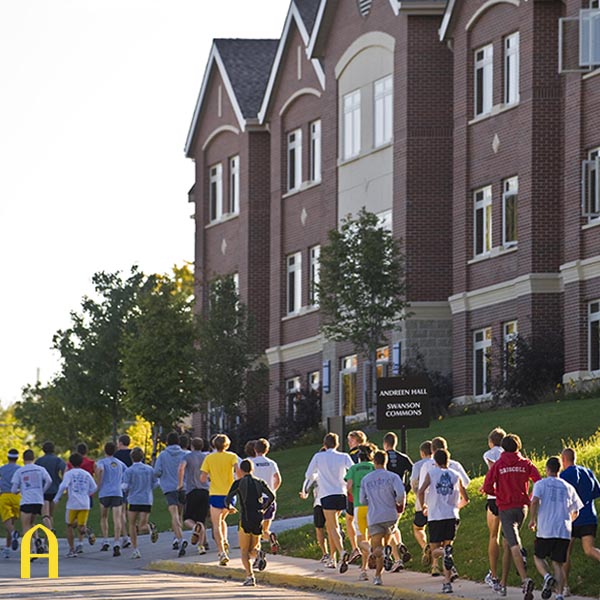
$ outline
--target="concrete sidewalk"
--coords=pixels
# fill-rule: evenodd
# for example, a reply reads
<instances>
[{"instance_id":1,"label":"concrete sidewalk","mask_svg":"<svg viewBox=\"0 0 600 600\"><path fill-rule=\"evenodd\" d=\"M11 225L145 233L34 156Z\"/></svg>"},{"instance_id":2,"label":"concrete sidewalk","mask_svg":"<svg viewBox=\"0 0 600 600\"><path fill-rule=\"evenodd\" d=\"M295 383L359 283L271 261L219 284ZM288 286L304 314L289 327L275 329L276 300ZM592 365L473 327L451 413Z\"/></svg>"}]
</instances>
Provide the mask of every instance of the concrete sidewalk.
<instances>
[{"instance_id":1,"label":"concrete sidewalk","mask_svg":"<svg viewBox=\"0 0 600 600\"><path fill-rule=\"evenodd\" d=\"M347 573L340 575L337 570L326 568L318 561L279 555L269 555L266 571L256 573L256 578L258 583L323 592L333 594L377 599L404 600L423 600L437 598L459 597L468 600L497 600L501 597L496 594L485 584L459 579L453 583L453 595L441 594L442 578L433 578L428 574L406 571L398 573L383 573L383 586L373 586L372 581L374 571L369 572L370 582L358 582L359 568L352 564ZM147 565L147 569L161 572L239 580L245 579L245 573L241 564L239 550L233 549L231 553L231 560L227 567L219 567L215 551L202 556L192 555L176 561L172 560L154 561ZM508 588L507 600L522 600L523 594L520 588ZM582 596L573 596L570 600L590 600ZM534 592L534 598L540 598L540 588Z\"/></svg>"}]
</instances>

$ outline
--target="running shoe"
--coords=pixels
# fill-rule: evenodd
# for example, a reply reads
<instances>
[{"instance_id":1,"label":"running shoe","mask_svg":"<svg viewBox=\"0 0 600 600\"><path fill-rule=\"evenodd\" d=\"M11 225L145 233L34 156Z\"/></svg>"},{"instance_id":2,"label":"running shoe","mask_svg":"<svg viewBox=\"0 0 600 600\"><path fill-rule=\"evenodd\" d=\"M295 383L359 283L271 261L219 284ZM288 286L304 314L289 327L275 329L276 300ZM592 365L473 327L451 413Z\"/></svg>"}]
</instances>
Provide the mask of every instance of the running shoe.
<instances>
[{"instance_id":1,"label":"running shoe","mask_svg":"<svg viewBox=\"0 0 600 600\"><path fill-rule=\"evenodd\" d=\"M392 569L393 563L392 553L392 549L390 545L385 545L383 551L384 556L383 563L384 568L386 571L390 571Z\"/></svg>"},{"instance_id":2,"label":"running shoe","mask_svg":"<svg viewBox=\"0 0 600 600\"><path fill-rule=\"evenodd\" d=\"M565 597L564 594L557 594L556 596L556 600L564 600Z\"/></svg>"},{"instance_id":3,"label":"running shoe","mask_svg":"<svg viewBox=\"0 0 600 600\"><path fill-rule=\"evenodd\" d=\"M125 549L131 547L132 544L131 541L129 537L123 537L121 547Z\"/></svg>"},{"instance_id":4,"label":"running shoe","mask_svg":"<svg viewBox=\"0 0 600 600\"><path fill-rule=\"evenodd\" d=\"M361 559L361 554L360 549L356 548L351 551L348 561L349 564L355 563L354 562Z\"/></svg>"},{"instance_id":5,"label":"running shoe","mask_svg":"<svg viewBox=\"0 0 600 600\"><path fill-rule=\"evenodd\" d=\"M73 558L77 557L77 555L76 550L69 550L69 551L66 556L66 558Z\"/></svg>"},{"instance_id":6,"label":"running shoe","mask_svg":"<svg viewBox=\"0 0 600 600\"><path fill-rule=\"evenodd\" d=\"M323 554L320 560L321 563L326 564L330 559L330 555L328 554Z\"/></svg>"},{"instance_id":7,"label":"running shoe","mask_svg":"<svg viewBox=\"0 0 600 600\"><path fill-rule=\"evenodd\" d=\"M75 546L75 552L78 554L82 554L83 552L83 544L79 543Z\"/></svg>"},{"instance_id":8,"label":"running shoe","mask_svg":"<svg viewBox=\"0 0 600 600\"><path fill-rule=\"evenodd\" d=\"M276 535L273 531L269 535L269 541L271 545L271 553L273 554L277 554L280 546Z\"/></svg>"},{"instance_id":9,"label":"running shoe","mask_svg":"<svg viewBox=\"0 0 600 600\"><path fill-rule=\"evenodd\" d=\"M381 586L383 584L381 576L375 576L373 580L373 584L377 586Z\"/></svg>"},{"instance_id":10,"label":"running shoe","mask_svg":"<svg viewBox=\"0 0 600 600\"><path fill-rule=\"evenodd\" d=\"M248 587L252 587L256 586L256 581L254 577L252 576L250 576L245 579L242 585Z\"/></svg>"},{"instance_id":11,"label":"running shoe","mask_svg":"<svg viewBox=\"0 0 600 600\"><path fill-rule=\"evenodd\" d=\"M44 552L44 545L41 539L36 537L34 541L35 549L37 554L43 554Z\"/></svg>"},{"instance_id":12,"label":"running shoe","mask_svg":"<svg viewBox=\"0 0 600 600\"><path fill-rule=\"evenodd\" d=\"M104 542L101 548L101 551L109 551L110 547L109 543L105 542Z\"/></svg>"},{"instance_id":13,"label":"running shoe","mask_svg":"<svg viewBox=\"0 0 600 600\"><path fill-rule=\"evenodd\" d=\"M423 549L421 561L423 566L430 566L432 563L432 558L431 549L429 544L427 544Z\"/></svg>"},{"instance_id":14,"label":"running shoe","mask_svg":"<svg viewBox=\"0 0 600 600\"><path fill-rule=\"evenodd\" d=\"M442 573L441 572L439 567L437 563L433 565L431 569L431 575L432 577L436 577L441 576Z\"/></svg>"},{"instance_id":15,"label":"running shoe","mask_svg":"<svg viewBox=\"0 0 600 600\"><path fill-rule=\"evenodd\" d=\"M223 543L224 550L228 555L230 548L229 544L227 540L226 539Z\"/></svg>"},{"instance_id":16,"label":"running shoe","mask_svg":"<svg viewBox=\"0 0 600 600\"><path fill-rule=\"evenodd\" d=\"M408 563L412 558L412 556L407 547L402 543L398 545L398 549L400 556L400 557L403 562L404 563Z\"/></svg>"},{"instance_id":17,"label":"running shoe","mask_svg":"<svg viewBox=\"0 0 600 600\"><path fill-rule=\"evenodd\" d=\"M492 583L492 590L497 593L499 593L502 586L498 578L493 578Z\"/></svg>"},{"instance_id":18,"label":"running shoe","mask_svg":"<svg viewBox=\"0 0 600 600\"><path fill-rule=\"evenodd\" d=\"M117 557L121 556L121 549L119 545L117 544L113 546L113 557Z\"/></svg>"},{"instance_id":19,"label":"running shoe","mask_svg":"<svg viewBox=\"0 0 600 600\"><path fill-rule=\"evenodd\" d=\"M358 580L361 581L368 581L369 579L369 577L366 571L362 570L361 570L359 574Z\"/></svg>"},{"instance_id":20,"label":"running shoe","mask_svg":"<svg viewBox=\"0 0 600 600\"><path fill-rule=\"evenodd\" d=\"M257 553L256 563L256 567L258 571L262 571L266 568L267 564L266 555L264 551L260 550Z\"/></svg>"},{"instance_id":21,"label":"running shoe","mask_svg":"<svg viewBox=\"0 0 600 600\"><path fill-rule=\"evenodd\" d=\"M11 535L11 548L13 551L17 551L19 546L19 533L17 530L13 530L12 534Z\"/></svg>"},{"instance_id":22,"label":"running shoe","mask_svg":"<svg viewBox=\"0 0 600 600\"><path fill-rule=\"evenodd\" d=\"M197 547L197 551L199 555L203 555L207 552L204 546L200 544Z\"/></svg>"},{"instance_id":23,"label":"running shoe","mask_svg":"<svg viewBox=\"0 0 600 600\"><path fill-rule=\"evenodd\" d=\"M507 595L507 587L500 584L498 590L493 590L495 591L502 597L506 597Z\"/></svg>"},{"instance_id":24,"label":"running shoe","mask_svg":"<svg viewBox=\"0 0 600 600\"><path fill-rule=\"evenodd\" d=\"M182 540L178 553L178 557L180 558L186 555L186 549L188 545L188 543L186 540Z\"/></svg>"},{"instance_id":25,"label":"running shoe","mask_svg":"<svg viewBox=\"0 0 600 600\"><path fill-rule=\"evenodd\" d=\"M228 564L229 560L229 558L225 552L221 552L223 553L219 553L218 557L219 559L219 565L221 566L225 566Z\"/></svg>"},{"instance_id":26,"label":"running shoe","mask_svg":"<svg viewBox=\"0 0 600 600\"><path fill-rule=\"evenodd\" d=\"M451 570L450 568L450 574L451 572L450 578L451 582L453 582L459 578L459 574L455 566L453 566Z\"/></svg>"},{"instance_id":27,"label":"running shoe","mask_svg":"<svg viewBox=\"0 0 600 600\"><path fill-rule=\"evenodd\" d=\"M400 559L394 562L391 569L391 572L396 573L405 569L404 562Z\"/></svg>"},{"instance_id":28,"label":"running shoe","mask_svg":"<svg viewBox=\"0 0 600 600\"><path fill-rule=\"evenodd\" d=\"M200 522L196 522L193 529L190 540L191 545L196 545L198 542L202 534L203 528L203 524Z\"/></svg>"},{"instance_id":29,"label":"running shoe","mask_svg":"<svg viewBox=\"0 0 600 600\"><path fill-rule=\"evenodd\" d=\"M148 525L150 532L150 539L152 543L156 543L158 539L159 535L157 529L157 528L154 522L149 521Z\"/></svg>"},{"instance_id":30,"label":"running shoe","mask_svg":"<svg viewBox=\"0 0 600 600\"><path fill-rule=\"evenodd\" d=\"M442 587L442 593L448 594L453 593L452 583L444 583Z\"/></svg>"},{"instance_id":31,"label":"running shoe","mask_svg":"<svg viewBox=\"0 0 600 600\"><path fill-rule=\"evenodd\" d=\"M4 547L2 550L2 558L9 559L11 555L11 551L9 547Z\"/></svg>"},{"instance_id":32,"label":"running shoe","mask_svg":"<svg viewBox=\"0 0 600 600\"><path fill-rule=\"evenodd\" d=\"M571 596L571 592L569 587L566 584L563 588L563 594L562 594L565 598Z\"/></svg>"},{"instance_id":33,"label":"running shoe","mask_svg":"<svg viewBox=\"0 0 600 600\"><path fill-rule=\"evenodd\" d=\"M326 564L325 563L326 568L335 569L337 569L337 563L335 559L336 558L330 557Z\"/></svg>"},{"instance_id":34,"label":"running shoe","mask_svg":"<svg viewBox=\"0 0 600 600\"><path fill-rule=\"evenodd\" d=\"M555 578L551 574L547 573L544 577L543 587L541 591L541 596L543 600L548 600L552 596L552 592L554 587L557 583Z\"/></svg>"},{"instance_id":35,"label":"running shoe","mask_svg":"<svg viewBox=\"0 0 600 600\"><path fill-rule=\"evenodd\" d=\"M449 571L453 570L454 564L452 552L452 546L447 544L444 548L444 555L443 560L444 568Z\"/></svg>"},{"instance_id":36,"label":"running shoe","mask_svg":"<svg viewBox=\"0 0 600 600\"><path fill-rule=\"evenodd\" d=\"M175 550L179 550L179 543L177 539L174 539L172 545L172 549Z\"/></svg>"},{"instance_id":37,"label":"running shoe","mask_svg":"<svg viewBox=\"0 0 600 600\"><path fill-rule=\"evenodd\" d=\"M142 556L140 550L136 548L136 549L133 550L131 557L131 559L141 559Z\"/></svg>"},{"instance_id":38,"label":"running shoe","mask_svg":"<svg viewBox=\"0 0 600 600\"><path fill-rule=\"evenodd\" d=\"M348 571L349 556L348 552L344 551L340 562L339 565L339 573L342 574Z\"/></svg>"},{"instance_id":39,"label":"running shoe","mask_svg":"<svg viewBox=\"0 0 600 600\"><path fill-rule=\"evenodd\" d=\"M494 583L494 579L493 579L491 570L488 570L488 571L484 579L484 583L485 583L491 588L493 588Z\"/></svg>"},{"instance_id":40,"label":"running shoe","mask_svg":"<svg viewBox=\"0 0 600 600\"><path fill-rule=\"evenodd\" d=\"M523 600L533 600L533 596L534 584L533 580L530 578L526 578L523 582L522 587L523 595L524 593Z\"/></svg>"},{"instance_id":41,"label":"running shoe","mask_svg":"<svg viewBox=\"0 0 600 600\"><path fill-rule=\"evenodd\" d=\"M88 527L86 530L88 542L90 545L94 545L96 541L96 537L92 529Z\"/></svg>"}]
</instances>

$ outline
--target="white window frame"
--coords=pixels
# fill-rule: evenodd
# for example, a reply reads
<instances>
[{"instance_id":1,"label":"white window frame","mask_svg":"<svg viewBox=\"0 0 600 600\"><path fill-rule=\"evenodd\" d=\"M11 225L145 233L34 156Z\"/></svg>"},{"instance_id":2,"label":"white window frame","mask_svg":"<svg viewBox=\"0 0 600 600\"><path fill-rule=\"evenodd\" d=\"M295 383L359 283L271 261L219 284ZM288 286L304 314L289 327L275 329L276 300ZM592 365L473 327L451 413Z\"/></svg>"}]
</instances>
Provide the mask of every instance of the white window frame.
<instances>
[{"instance_id":1,"label":"white window frame","mask_svg":"<svg viewBox=\"0 0 600 600\"><path fill-rule=\"evenodd\" d=\"M393 79L391 74L374 82L374 146L376 148L391 142L393 138Z\"/></svg>"},{"instance_id":2,"label":"white window frame","mask_svg":"<svg viewBox=\"0 0 600 600\"><path fill-rule=\"evenodd\" d=\"M519 32L516 32L504 38L504 104L508 106L518 104L520 99L519 81L520 65L520 51L519 53L520 41Z\"/></svg>"},{"instance_id":3,"label":"white window frame","mask_svg":"<svg viewBox=\"0 0 600 600\"><path fill-rule=\"evenodd\" d=\"M310 265L309 276L309 305L316 307L319 305L319 300L317 286L320 282L320 256L321 246L319 245L310 247L309 252Z\"/></svg>"},{"instance_id":4,"label":"white window frame","mask_svg":"<svg viewBox=\"0 0 600 600\"><path fill-rule=\"evenodd\" d=\"M513 247L518 245L518 176L505 179L502 183L503 188L502 203L502 225L503 247L508 248ZM515 240L508 240L508 222L507 220L508 216L507 203L510 201L514 201L515 205L514 209L515 229Z\"/></svg>"},{"instance_id":5,"label":"white window frame","mask_svg":"<svg viewBox=\"0 0 600 600\"><path fill-rule=\"evenodd\" d=\"M600 7L598 2L591 1L588 9L580 9L579 14L579 66L592 69L600 66Z\"/></svg>"},{"instance_id":6,"label":"white window frame","mask_svg":"<svg viewBox=\"0 0 600 600\"><path fill-rule=\"evenodd\" d=\"M321 381L321 374L319 370L315 370L308 373L308 380L309 388L314 391L318 391L320 389Z\"/></svg>"},{"instance_id":7,"label":"white window frame","mask_svg":"<svg viewBox=\"0 0 600 600\"><path fill-rule=\"evenodd\" d=\"M231 214L239 214L240 194L240 159L239 155L229 158L229 203L228 212Z\"/></svg>"},{"instance_id":8,"label":"white window frame","mask_svg":"<svg viewBox=\"0 0 600 600\"><path fill-rule=\"evenodd\" d=\"M302 181L302 130L299 128L291 131L287 135L287 191L290 192L300 189Z\"/></svg>"},{"instance_id":9,"label":"white window frame","mask_svg":"<svg viewBox=\"0 0 600 600\"><path fill-rule=\"evenodd\" d=\"M588 308L588 368L591 373L596 373L600 372L600 333L599 334L599 339L596 340L596 352L598 355L598 364L596 369L592 363L592 349L594 340L592 338L592 323L600 323L600 300L589 301ZM598 326L600 331L600 324Z\"/></svg>"},{"instance_id":10,"label":"white window frame","mask_svg":"<svg viewBox=\"0 0 600 600\"><path fill-rule=\"evenodd\" d=\"M218 163L209 167L209 220L212 222L217 221L222 218L223 212L223 192L222 169L222 163Z\"/></svg>"},{"instance_id":11,"label":"white window frame","mask_svg":"<svg viewBox=\"0 0 600 600\"><path fill-rule=\"evenodd\" d=\"M309 129L310 131L310 180L316 183L321 181L321 175L322 171L321 162L322 161L321 154L321 120L320 119L310 123Z\"/></svg>"},{"instance_id":12,"label":"white window frame","mask_svg":"<svg viewBox=\"0 0 600 600\"><path fill-rule=\"evenodd\" d=\"M301 311L302 303L302 256L301 252L297 252L286 257L286 311L288 315L296 314Z\"/></svg>"},{"instance_id":13,"label":"white window frame","mask_svg":"<svg viewBox=\"0 0 600 600\"><path fill-rule=\"evenodd\" d=\"M344 379L344 375L350 375L355 374L358 379L358 357L356 353L351 355L343 356L340 360L340 370L338 375L339 381L339 414L344 415L344 404L343 400L344 384L343 386ZM354 415L357 412L359 399L355 396L354 401Z\"/></svg>"},{"instance_id":14,"label":"white window frame","mask_svg":"<svg viewBox=\"0 0 600 600\"><path fill-rule=\"evenodd\" d=\"M491 381L488 381L488 365L486 361L489 361L491 357L492 339L492 331L490 326L473 332L473 395L477 398L481 398L489 395ZM483 350L482 357L483 361L482 366L482 385L483 393L477 394L477 370L478 366L477 353Z\"/></svg>"},{"instance_id":15,"label":"white window frame","mask_svg":"<svg viewBox=\"0 0 600 600\"><path fill-rule=\"evenodd\" d=\"M349 159L359 155L361 148L361 90L357 89L343 96L343 124L342 128L343 132L343 159Z\"/></svg>"},{"instance_id":16,"label":"white window frame","mask_svg":"<svg viewBox=\"0 0 600 600\"><path fill-rule=\"evenodd\" d=\"M491 113L493 106L493 45L491 44L479 48L474 51L474 113L475 117L483 116ZM482 74L481 81L481 90L479 88L478 79L478 73L481 69ZM480 90L481 92L481 111L478 110L478 98ZM481 57L478 56L481 52Z\"/></svg>"},{"instance_id":17,"label":"white window frame","mask_svg":"<svg viewBox=\"0 0 600 600\"><path fill-rule=\"evenodd\" d=\"M297 413L297 407L295 399L290 399L290 395L299 393L301 390L301 380L300 376L294 376L285 380L285 393L287 413L291 418L295 418Z\"/></svg>"},{"instance_id":18,"label":"white window frame","mask_svg":"<svg viewBox=\"0 0 600 600\"><path fill-rule=\"evenodd\" d=\"M583 161L582 170L582 216L587 217L589 222L597 221L600 217L600 148L593 148L588 153L588 159Z\"/></svg>"},{"instance_id":19,"label":"white window frame","mask_svg":"<svg viewBox=\"0 0 600 600\"><path fill-rule=\"evenodd\" d=\"M474 203L474 221L473 225L474 239L474 256L484 256L489 255L493 246L492 231L492 186L487 186L474 191L473 195ZM478 211L482 211L482 228L483 226L482 236L483 244L481 252L478 252L477 244L478 236L478 226L477 219Z\"/></svg>"},{"instance_id":20,"label":"white window frame","mask_svg":"<svg viewBox=\"0 0 600 600\"><path fill-rule=\"evenodd\" d=\"M511 320L513 321L504 322L502 327L503 335L503 374L506 379L508 363L510 359L510 354L514 351L514 347L511 351L511 343L513 346L518 336L518 320Z\"/></svg>"}]
</instances>

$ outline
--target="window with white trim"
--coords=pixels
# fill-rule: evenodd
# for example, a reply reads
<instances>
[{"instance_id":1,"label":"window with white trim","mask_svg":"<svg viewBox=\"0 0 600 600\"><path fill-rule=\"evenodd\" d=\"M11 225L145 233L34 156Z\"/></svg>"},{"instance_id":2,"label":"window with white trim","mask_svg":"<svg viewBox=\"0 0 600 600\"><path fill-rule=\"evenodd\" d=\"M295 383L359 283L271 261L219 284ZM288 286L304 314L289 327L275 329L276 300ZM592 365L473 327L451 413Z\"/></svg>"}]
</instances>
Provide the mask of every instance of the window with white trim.
<instances>
[{"instance_id":1,"label":"window with white trim","mask_svg":"<svg viewBox=\"0 0 600 600\"><path fill-rule=\"evenodd\" d=\"M361 90L356 90L343 96L343 158L346 159L356 156L360 153L361 139Z\"/></svg>"},{"instance_id":2,"label":"window with white trim","mask_svg":"<svg viewBox=\"0 0 600 600\"><path fill-rule=\"evenodd\" d=\"M301 381L299 375L285 380L285 386L287 405L287 415L292 418L296 417L298 397L301 391Z\"/></svg>"},{"instance_id":3,"label":"window with white trim","mask_svg":"<svg viewBox=\"0 0 600 600\"><path fill-rule=\"evenodd\" d=\"M318 293L318 285L320 281L320 245L317 245L310 248L309 253L310 260L309 283L309 305L314 306L318 306L319 302Z\"/></svg>"},{"instance_id":4,"label":"window with white trim","mask_svg":"<svg viewBox=\"0 0 600 600\"><path fill-rule=\"evenodd\" d=\"M594 148L588 152L588 160L583 161L582 186L582 215L590 221L594 221L600 218L600 148Z\"/></svg>"},{"instance_id":5,"label":"window with white trim","mask_svg":"<svg viewBox=\"0 0 600 600\"><path fill-rule=\"evenodd\" d=\"M340 363L340 401L341 415L347 416L356 414L357 406L357 354L342 357Z\"/></svg>"},{"instance_id":6,"label":"window with white trim","mask_svg":"<svg viewBox=\"0 0 600 600\"><path fill-rule=\"evenodd\" d=\"M492 329L489 327L474 332L473 367L473 373L474 397L483 396L489 394L491 390L491 358L492 336Z\"/></svg>"},{"instance_id":7,"label":"window with white trim","mask_svg":"<svg viewBox=\"0 0 600 600\"><path fill-rule=\"evenodd\" d=\"M300 128L288 133L287 140L287 187L288 191L293 191L300 188L302 181L302 132Z\"/></svg>"},{"instance_id":8,"label":"window with white trim","mask_svg":"<svg viewBox=\"0 0 600 600\"><path fill-rule=\"evenodd\" d=\"M376 370L377 378L387 377L389 368L390 358L390 350L388 346L384 346L376 349Z\"/></svg>"},{"instance_id":9,"label":"window with white trim","mask_svg":"<svg viewBox=\"0 0 600 600\"><path fill-rule=\"evenodd\" d=\"M393 83L392 76L390 75L374 82L375 115L374 113L375 147L378 147L391 141L393 134Z\"/></svg>"},{"instance_id":10,"label":"window with white trim","mask_svg":"<svg viewBox=\"0 0 600 600\"><path fill-rule=\"evenodd\" d=\"M313 182L321 182L321 120L317 120L310 123L310 180Z\"/></svg>"},{"instance_id":11,"label":"window with white trim","mask_svg":"<svg viewBox=\"0 0 600 600\"><path fill-rule=\"evenodd\" d=\"M508 371L515 366L516 360L517 341L518 335L518 320L503 323L503 373L505 378L506 378Z\"/></svg>"},{"instance_id":12,"label":"window with white trim","mask_svg":"<svg viewBox=\"0 0 600 600\"><path fill-rule=\"evenodd\" d=\"M504 105L510 105L517 104L520 98L519 91L519 31L508 36L504 40Z\"/></svg>"},{"instance_id":13,"label":"window with white trim","mask_svg":"<svg viewBox=\"0 0 600 600\"><path fill-rule=\"evenodd\" d=\"M502 184L503 188L502 205L503 227L503 247L509 247L516 246L518 242L518 177L515 176L504 180Z\"/></svg>"},{"instance_id":14,"label":"window with white trim","mask_svg":"<svg viewBox=\"0 0 600 600\"><path fill-rule=\"evenodd\" d=\"M300 311L301 305L301 291L302 287L301 283L302 277L301 260L302 256L300 252L297 252L286 257L287 271L287 283L286 304L287 314L294 314Z\"/></svg>"},{"instance_id":15,"label":"window with white trim","mask_svg":"<svg viewBox=\"0 0 600 600\"><path fill-rule=\"evenodd\" d=\"M490 252L492 248L492 189L490 185L474 192L474 252L475 256L479 256L484 255Z\"/></svg>"},{"instance_id":16,"label":"window with white trim","mask_svg":"<svg viewBox=\"0 0 600 600\"><path fill-rule=\"evenodd\" d=\"M318 369L317 371L313 371L308 373L308 380L310 389L314 391L318 391L320 388L320 372Z\"/></svg>"},{"instance_id":17,"label":"window with white trim","mask_svg":"<svg viewBox=\"0 0 600 600\"><path fill-rule=\"evenodd\" d=\"M474 92L474 106L475 117L491 113L493 103L493 45L490 44L479 49L475 50Z\"/></svg>"},{"instance_id":18,"label":"window with white trim","mask_svg":"<svg viewBox=\"0 0 600 600\"><path fill-rule=\"evenodd\" d=\"M215 221L221 218L223 213L223 195L222 172L222 164L219 163L209 168L209 195L210 221Z\"/></svg>"},{"instance_id":19,"label":"window with white trim","mask_svg":"<svg viewBox=\"0 0 600 600\"><path fill-rule=\"evenodd\" d=\"M229 158L229 203L228 212L231 214L235 214L239 213L239 204L240 190L239 171L240 159L238 155Z\"/></svg>"},{"instance_id":20,"label":"window with white trim","mask_svg":"<svg viewBox=\"0 0 600 600\"><path fill-rule=\"evenodd\" d=\"M589 303L588 322L588 353L589 371L595 372L600 371L600 300L596 300Z\"/></svg>"}]
</instances>

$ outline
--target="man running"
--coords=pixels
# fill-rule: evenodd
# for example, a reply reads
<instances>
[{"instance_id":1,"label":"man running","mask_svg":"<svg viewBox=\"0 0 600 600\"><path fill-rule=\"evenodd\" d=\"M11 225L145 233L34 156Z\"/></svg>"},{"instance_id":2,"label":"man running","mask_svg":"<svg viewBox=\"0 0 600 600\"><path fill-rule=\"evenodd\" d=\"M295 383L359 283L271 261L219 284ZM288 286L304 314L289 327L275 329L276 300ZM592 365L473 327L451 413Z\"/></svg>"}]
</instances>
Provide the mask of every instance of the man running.
<instances>
[{"instance_id":1,"label":"man running","mask_svg":"<svg viewBox=\"0 0 600 600\"><path fill-rule=\"evenodd\" d=\"M133 461L130 455L131 451L129 447L131 440L130 435L124 434L119 436L117 443L117 449L114 456L123 463L126 467L130 467ZM122 512L122 521L121 530L122 534L121 545L122 548L127 548L131 546L131 540L128 534L127 519L127 512L124 508ZM124 506L127 507L127 494L124 492Z\"/></svg>"},{"instance_id":2,"label":"man running","mask_svg":"<svg viewBox=\"0 0 600 600\"><path fill-rule=\"evenodd\" d=\"M11 554L11 550L16 551L19 545L19 533L15 527L15 523L20 514L20 495L12 493L12 480L15 472L21 468L16 464L20 453L15 449L9 449L7 457L9 462L0 468L0 518L6 530L6 545L2 552L3 558L10 558Z\"/></svg>"},{"instance_id":3,"label":"man running","mask_svg":"<svg viewBox=\"0 0 600 600\"><path fill-rule=\"evenodd\" d=\"M54 529L53 515L55 506L53 500L62 481L66 468L65 462L55 454L55 448L54 443L50 441L46 441L42 447L44 455L36 460L35 464L43 467L50 475L52 479L52 483L44 495L44 505L42 517L42 523L53 531Z\"/></svg>"},{"instance_id":4,"label":"man running","mask_svg":"<svg viewBox=\"0 0 600 600\"><path fill-rule=\"evenodd\" d=\"M234 496L238 495L240 502L239 506L240 518L238 532L242 563L246 572L246 577L243 586L256 586L251 557L256 554L258 570L263 570L266 565L266 559L263 551L259 549L259 540L263 530L263 520L264 514L275 500L275 495L266 482L253 476L253 462L249 459L244 459L239 466L241 478L233 482L228 493L224 499L224 506L229 510L234 510L231 505ZM262 498L266 497L266 501Z\"/></svg>"},{"instance_id":5,"label":"man running","mask_svg":"<svg viewBox=\"0 0 600 600\"><path fill-rule=\"evenodd\" d=\"M352 491L348 492L345 520L346 524L346 529L351 547L351 553L347 560L351 563L360 558L361 552L358 547L354 505L354 499ZM349 451L348 453L354 464L359 463L359 447L368 443L367 435L362 430L352 430L347 435L347 440Z\"/></svg>"},{"instance_id":6,"label":"man running","mask_svg":"<svg viewBox=\"0 0 600 600\"><path fill-rule=\"evenodd\" d=\"M591 469L576 464L576 451L571 448L565 448L561 454L562 466L564 470L560 473L560 477L574 487L583 504L578 516L572 525L572 538L570 543L564 568L565 575L564 590L564 595L568 595L568 579L571 563L570 559L573 546L576 539L580 539L585 555L600 562L600 549L595 546L598 520L594 500L600 497L600 484Z\"/></svg>"},{"instance_id":7,"label":"man running","mask_svg":"<svg viewBox=\"0 0 600 600\"><path fill-rule=\"evenodd\" d=\"M563 567L566 561L572 533L572 521L577 518L579 512L583 507L583 503L580 499L574 487L563 479L559 478L560 462L559 457L552 457L546 461L546 478L535 483L533 488L529 528L533 531L537 529L534 558L536 567L544 579L541 595L542 599L547 600L551 597L553 589L556 588L556 600L563 600L564 582L564 572ZM552 561L554 575L550 574L547 560L548 556Z\"/></svg>"},{"instance_id":8,"label":"man running","mask_svg":"<svg viewBox=\"0 0 600 600\"><path fill-rule=\"evenodd\" d=\"M426 440L420 446L420 460L414 463L411 475L411 488L415 494L415 509L413 523L413 534L422 551L422 562L423 566L431 566L431 550L427 540L427 535L425 529L427 522L427 517L423 514L421 505L417 494L419 487L420 473L423 466L431 461L432 455L432 441Z\"/></svg>"}]
</instances>

